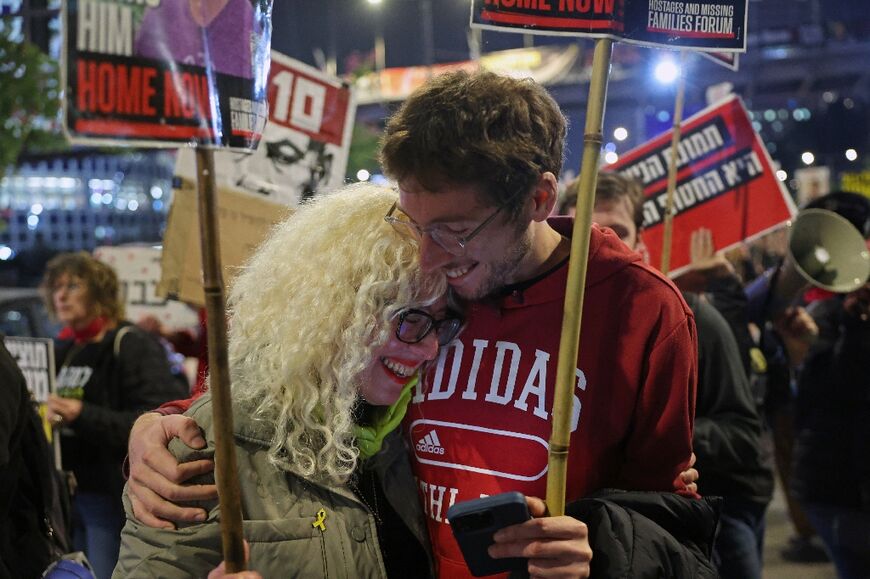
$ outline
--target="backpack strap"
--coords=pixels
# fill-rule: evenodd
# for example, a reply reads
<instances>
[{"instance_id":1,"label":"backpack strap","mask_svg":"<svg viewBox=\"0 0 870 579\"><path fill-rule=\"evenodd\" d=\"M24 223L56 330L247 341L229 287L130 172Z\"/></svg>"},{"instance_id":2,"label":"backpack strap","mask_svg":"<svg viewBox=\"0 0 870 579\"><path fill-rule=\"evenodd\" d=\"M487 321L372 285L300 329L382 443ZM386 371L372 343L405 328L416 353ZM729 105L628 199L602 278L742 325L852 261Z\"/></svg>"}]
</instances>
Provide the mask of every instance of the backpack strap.
<instances>
[{"instance_id":1,"label":"backpack strap","mask_svg":"<svg viewBox=\"0 0 870 579\"><path fill-rule=\"evenodd\" d=\"M128 333L133 330L133 325L127 325L121 327L117 332L114 341L113 347L114 357L117 359L120 353L121 342L124 336Z\"/></svg>"}]
</instances>

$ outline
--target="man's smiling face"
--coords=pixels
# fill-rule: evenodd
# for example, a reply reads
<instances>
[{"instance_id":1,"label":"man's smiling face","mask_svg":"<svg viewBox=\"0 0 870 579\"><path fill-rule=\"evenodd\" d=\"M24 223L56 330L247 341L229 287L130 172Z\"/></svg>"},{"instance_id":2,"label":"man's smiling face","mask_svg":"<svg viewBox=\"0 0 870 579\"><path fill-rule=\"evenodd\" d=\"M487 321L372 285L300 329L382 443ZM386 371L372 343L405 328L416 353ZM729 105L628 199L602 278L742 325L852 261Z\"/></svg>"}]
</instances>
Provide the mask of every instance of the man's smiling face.
<instances>
[{"instance_id":1,"label":"man's smiling face","mask_svg":"<svg viewBox=\"0 0 870 579\"><path fill-rule=\"evenodd\" d=\"M478 300L511 283L519 281L523 262L529 253L530 245L527 223L520 217L521 222L511 221L507 211L502 211L467 244L464 255L458 256L446 251L426 233L420 242L421 265L425 271L442 270L447 277L448 282L457 294L466 300ZM435 225L459 236L467 236L497 211L499 207L485 202L475 185L451 184L436 192L427 191L412 177L399 181L399 207L415 224L425 229Z\"/></svg>"}]
</instances>

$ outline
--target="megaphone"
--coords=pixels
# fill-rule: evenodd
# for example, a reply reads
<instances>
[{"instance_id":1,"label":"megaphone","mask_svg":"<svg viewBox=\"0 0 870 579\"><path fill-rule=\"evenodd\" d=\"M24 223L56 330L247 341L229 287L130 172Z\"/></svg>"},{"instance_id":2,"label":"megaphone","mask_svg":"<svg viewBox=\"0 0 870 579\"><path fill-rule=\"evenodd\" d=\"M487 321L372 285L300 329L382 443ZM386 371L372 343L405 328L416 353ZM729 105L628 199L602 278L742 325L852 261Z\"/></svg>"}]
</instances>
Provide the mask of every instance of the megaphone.
<instances>
[{"instance_id":1,"label":"megaphone","mask_svg":"<svg viewBox=\"0 0 870 579\"><path fill-rule=\"evenodd\" d=\"M794 302L810 285L835 293L849 293L861 287L870 277L870 251L861 232L848 220L834 212L823 209L803 209L789 226L788 252L779 268L766 272L746 288L750 321L759 324L776 317Z\"/></svg>"}]
</instances>

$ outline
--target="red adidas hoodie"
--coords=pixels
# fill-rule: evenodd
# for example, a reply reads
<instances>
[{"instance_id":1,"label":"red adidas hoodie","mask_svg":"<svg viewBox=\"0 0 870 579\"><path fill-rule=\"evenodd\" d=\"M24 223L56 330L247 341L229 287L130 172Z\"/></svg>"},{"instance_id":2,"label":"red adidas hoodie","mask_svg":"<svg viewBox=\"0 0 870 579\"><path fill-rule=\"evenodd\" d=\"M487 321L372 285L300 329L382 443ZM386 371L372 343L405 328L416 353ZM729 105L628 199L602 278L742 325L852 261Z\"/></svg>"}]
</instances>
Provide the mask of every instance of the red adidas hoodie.
<instances>
[{"instance_id":1,"label":"red adidas hoodie","mask_svg":"<svg viewBox=\"0 0 870 579\"><path fill-rule=\"evenodd\" d=\"M568 267L564 264L538 282L501 298L472 304L467 311L467 328L440 356L425 385L417 388L403 426L410 441L418 487L428 520L439 577L471 577L446 520L446 511L452 503L512 490L533 496L545 497L551 412ZM682 489L675 481L690 459L695 402L697 348L693 315L672 283L625 246L611 231L593 227L574 395L574 406L566 498L570 502L603 488L669 491ZM554 217L549 223L562 234L570 237L572 220Z\"/></svg>"}]
</instances>

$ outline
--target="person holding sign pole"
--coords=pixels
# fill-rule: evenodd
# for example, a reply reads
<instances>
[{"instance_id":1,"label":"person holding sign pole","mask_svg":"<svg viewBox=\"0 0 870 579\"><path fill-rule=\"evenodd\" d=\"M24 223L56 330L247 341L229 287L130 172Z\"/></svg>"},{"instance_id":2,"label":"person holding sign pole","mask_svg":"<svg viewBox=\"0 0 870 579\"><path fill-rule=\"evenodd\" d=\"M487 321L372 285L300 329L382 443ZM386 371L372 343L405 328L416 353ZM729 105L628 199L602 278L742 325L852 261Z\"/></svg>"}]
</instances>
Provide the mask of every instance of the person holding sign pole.
<instances>
[{"instance_id":1,"label":"person holding sign pole","mask_svg":"<svg viewBox=\"0 0 870 579\"><path fill-rule=\"evenodd\" d=\"M553 98L538 84L485 72L456 72L433 77L410 96L386 126L381 158L386 174L398 182L399 199L383 217L404 235L418 241L422 270L445 274L454 294L468 302L467 327L462 336L443 350L428 382L415 388L403 430L410 447L419 496L426 512L438 573L442 577L470 577L444 514L456 502L512 490L526 494L533 516L543 516L546 481L548 439L572 225L569 219L547 219L556 201L557 176L561 169L566 123ZM593 229L576 387L567 497L570 503L607 488L666 492L654 498L677 503L671 528L677 528L705 504L674 495L673 490L693 496L696 472L690 469L696 380L694 323L691 312L669 280L637 259L613 234ZM139 423L130 446L131 470L130 492L140 521L170 526L168 519L191 519L203 512L165 500L208 495L212 488L179 484L207 462L185 469L164 450L169 437L177 432L186 443L197 444L195 430L188 421L151 414ZM621 546L588 528L579 517L559 516L511 526L496 534L490 554L496 557L528 557L531 575L585 577L596 564L593 546L620 550ZM697 576L705 561L674 544L675 539L665 531L643 535L674 556L633 562L657 570L678 561L677 575ZM597 562L613 561L603 552ZM630 526L626 508L621 519Z\"/></svg>"}]
</instances>

